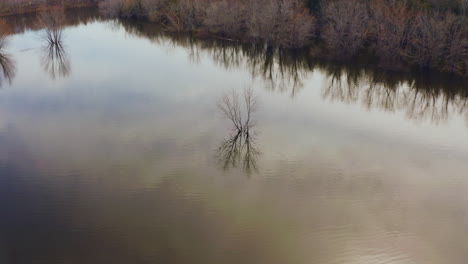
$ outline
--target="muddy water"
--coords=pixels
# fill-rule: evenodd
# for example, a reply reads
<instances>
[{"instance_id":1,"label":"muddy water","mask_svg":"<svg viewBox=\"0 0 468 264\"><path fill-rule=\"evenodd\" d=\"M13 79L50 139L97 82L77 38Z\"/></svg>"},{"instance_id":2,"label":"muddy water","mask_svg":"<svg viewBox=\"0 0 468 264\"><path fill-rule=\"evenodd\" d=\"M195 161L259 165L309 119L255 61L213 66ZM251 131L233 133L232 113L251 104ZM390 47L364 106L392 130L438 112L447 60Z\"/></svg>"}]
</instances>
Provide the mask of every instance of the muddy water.
<instances>
[{"instance_id":1,"label":"muddy water","mask_svg":"<svg viewBox=\"0 0 468 264\"><path fill-rule=\"evenodd\" d=\"M71 22L64 29L60 47L50 47L44 37L45 29L24 26L29 22L20 19L2 56L0 102L0 264L119 263L291 263L466 263L468 256L468 94L465 81L430 75L384 73L361 65L332 65L311 59L306 56L268 49L164 34L154 25L112 21L92 17ZM240 133L233 122L222 111L227 99L236 103L244 125L250 112L249 131ZM246 91L252 91L255 107L248 112L244 98Z\"/></svg>"}]
</instances>

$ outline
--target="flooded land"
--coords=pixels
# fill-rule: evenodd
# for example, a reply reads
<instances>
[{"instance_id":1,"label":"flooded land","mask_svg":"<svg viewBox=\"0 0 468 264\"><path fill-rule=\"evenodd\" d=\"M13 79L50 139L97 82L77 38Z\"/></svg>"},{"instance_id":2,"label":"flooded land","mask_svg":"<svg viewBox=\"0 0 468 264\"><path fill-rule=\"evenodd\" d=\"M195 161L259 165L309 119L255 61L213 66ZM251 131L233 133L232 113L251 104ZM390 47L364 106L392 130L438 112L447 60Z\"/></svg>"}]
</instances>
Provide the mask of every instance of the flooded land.
<instances>
[{"instance_id":1,"label":"flooded land","mask_svg":"<svg viewBox=\"0 0 468 264\"><path fill-rule=\"evenodd\" d=\"M283 50L210 38L194 38L186 34L167 34L155 24L122 19L106 19L87 9L67 15L60 27L44 16L39 24L34 14L4 18L13 27L0 56L0 264L148 264L152 263L197 264L365 264L420 264L464 264L468 258L468 80L438 73L397 73L375 69L362 59L344 65L311 58L308 52Z\"/></svg>"}]
</instances>

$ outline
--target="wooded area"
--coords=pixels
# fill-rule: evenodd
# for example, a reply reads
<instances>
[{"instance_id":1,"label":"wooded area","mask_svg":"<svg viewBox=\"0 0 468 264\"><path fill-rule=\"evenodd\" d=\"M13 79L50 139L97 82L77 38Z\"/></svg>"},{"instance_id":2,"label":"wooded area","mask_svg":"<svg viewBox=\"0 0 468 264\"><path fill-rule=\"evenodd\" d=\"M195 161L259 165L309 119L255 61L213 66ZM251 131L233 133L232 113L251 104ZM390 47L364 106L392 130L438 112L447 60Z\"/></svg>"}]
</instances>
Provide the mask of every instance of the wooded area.
<instances>
[{"instance_id":1,"label":"wooded area","mask_svg":"<svg viewBox=\"0 0 468 264\"><path fill-rule=\"evenodd\" d=\"M433 69L468 77L468 28L466 12L468 0L274 0L89 0L5 0L0 5L0 13L22 12L43 6L61 5L66 7L92 5L98 5L103 14L110 17L118 17L145 20L161 24L168 32L189 32L201 37L214 36L228 40L261 44L288 49L309 48L318 56L341 61L363 55L375 57L380 67L393 70L402 70L413 67Z\"/></svg>"}]
</instances>

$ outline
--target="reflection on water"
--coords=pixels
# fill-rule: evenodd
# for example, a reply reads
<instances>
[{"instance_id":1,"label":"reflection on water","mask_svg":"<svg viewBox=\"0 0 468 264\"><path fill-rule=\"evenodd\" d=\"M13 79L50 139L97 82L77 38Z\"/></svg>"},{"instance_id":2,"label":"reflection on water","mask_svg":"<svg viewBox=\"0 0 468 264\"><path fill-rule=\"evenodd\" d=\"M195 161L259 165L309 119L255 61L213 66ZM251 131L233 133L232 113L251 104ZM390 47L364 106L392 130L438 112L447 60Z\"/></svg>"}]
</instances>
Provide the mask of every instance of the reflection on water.
<instances>
[{"instance_id":1,"label":"reflection on water","mask_svg":"<svg viewBox=\"0 0 468 264\"><path fill-rule=\"evenodd\" d=\"M361 70L344 70L339 69L335 71L329 71L328 77L328 81L324 88L322 93L324 98L333 101L337 101L349 103L360 103L368 109L377 109L391 112L400 111L405 112L408 118L418 120L430 120L437 123L448 119L451 114L456 114L466 115L468 103L468 93L466 81L460 80L448 80L449 85L442 83L436 78L406 79L400 80L391 76L373 75Z\"/></svg>"},{"instance_id":2,"label":"reflection on water","mask_svg":"<svg viewBox=\"0 0 468 264\"><path fill-rule=\"evenodd\" d=\"M70 62L63 42L63 37L62 33L52 29L46 29L44 38L46 43L42 50L42 58L41 62L44 69L50 76L53 80L54 79L62 77L66 77L70 74L71 68Z\"/></svg>"},{"instance_id":3,"label":"reflection on water","mask_svg":"<svg viewBox=\"0 0 468 264\"><path fill-rule=\"evenodd\" d=\"M15 76L16 69L14 60L11 57L11 55L7 54L1 46L0 49L0 65L1 69L0 80L0 87L2 86L4 82L11 84Z\"/></svg>"},{"instance_id":4,"label":"reflection on water","mask_svg":"<svg viewBox=\"0 0 468 264\"><path fill-rule=\"evenodd\" d=\"M460 115L467 115L468 81L448 75L435 73L397 73L378 70L366 63L346 64L339 64L315 59L310 56L308 51L290 51L255 45L245 45L218 39L197 39L188 35L168 34L156 25L148 23L140 23L130 20L114 20L112 28L117 31L121 26L130 34L148 39L157 44L167 43L175 47L185 47L189 52L189 57L193 63L198 63L202 54L208 54L219 66L228 69L247 67L253 77L262 79L266 88L274 91L287 92L293 98L304 88L304 81L311 72L318 71L324 74L327 80L322 92L324 99L354 104L359 103L369 110L376 109L392 112L403 111L409 119L430 120L436 123L446 120L453 114ZM63 19L58 19L59 27L36 22L41 19L31 15L21 17L13 16L6 19L18 33L31 29L39 30L41 26L46 28L44 39L47 44L43 49L42 63L45 70L54 78L68 76L71 70L70 61L63 43L62 26L85 24L96 21L104 21L99 16L97 10L84 8L73 12L68 10ZM10 81L14 73L14 64L9 60L5 60L5 69L9 69L6 79ZM47 14L51 17L58 16Z\"/></svg>"},{"instance_id":5,"label":"reflection on water","mask_svg":"<svg viewBox=\"0 0 468 264\"><path fill-rule=\"evenodd\" d=\"M8 40L9 38L7 34L8 30L8 28L5 23L1 20L0 21L0 65L1 69L0 76L0 88L6 80L10 85L15 75L15 63L7 52L6 50L8 45Z\"/></svg>"},{"instance_id":6,"label":"reflection on water","mask_svg":"<svg viewBox=\"0 0 468 264\"><path fill-rule=\"evenodd\" d=\"M50 9L42 12L39 16L40 23L45 26L45 29L42 37L45 44L43 48L42 64L44 69L50 76L53 80L59 77L65 77L69 75L71 70L70 62L67 55L63 40L63 27L65 23L65 14L63 9L59 8L50 8Z\"/></svg>"},{"instance_id":7,"label":"reflection on water","mask_svg":"<svg viewBox=\"0 0 468 264\"><path fill-rule=\"evenodd\" d=\"M333 64L312 59L306 51L290 52L217 40L195 39L189 36L165 34L154 25L122 21L105 21L94 13L82 11L69 14L62 27L68 49L50 52L40 48L43 43L64 44L58 37L46 42L36 37L45 31L35 17L7 18L14 31L8 51L18 70L11 89L0 89L0 263L17 264L107 263L294 264L319 263L330 264L353 263L464 263L468 257L468 217L467 138L466 81L434 74L398 74L373 70L371 66ZM73 71L59 81L60 69L50 76L37 61L38 54L59 62L61 57L73 59Z\"/></svg>"},{"instance_id":8,"label":"reflection on water","mask_svg":"<svg viewBox=\"0 0 468 264\"><path fill-rule=\"evenodd\" d=\"M256 146L255 141L256 131L254 131L255 123L253 115L257 109L257 101L252 88L247 88L242 95L242 100L239 95L234 89L230 94L224 96L218 106L219 109L223 114L225 118L231 121L233 127L231 135L226 139L224 139L218 148L218 157L223 169L242 167L245 172L249 175L253 172L257 172L257 159L260 154Z\"/></svg>"},{"instance_id":9,"label":"reflection on water","mask_svg":"<svg viewBox=\"0 0 468 264\"><path fill-rule=\"evenodd\" d=\"M359 103L369 109L378 109L392 112L397 111L405 111L408 118L430 120L436 123L448 119L451 114L460 115L467 115L468 81L444 74L432 73L398 73L382 71L363 64L338 64L314 59L305 51L292 52L263 46L251 45L240 45L236 43L216 40L197 40L185 35L167 35L156 26L149 24L138 24L131 21L120 21L114 26L123 26L127 32L142 37L148 38L157 43L169 42L175 46L187 48L194 64L198 61L202 53L206 53L219 65L227 69L243 67L247 67L254 78L261 78L265 83L266 88L276 91L287 92L294 98L304 86L304 81L310 72L319 71L326 76L327 82L323 88L323 97L332 101L338 101L348 103Z\"/></svg>"}]
</instances>

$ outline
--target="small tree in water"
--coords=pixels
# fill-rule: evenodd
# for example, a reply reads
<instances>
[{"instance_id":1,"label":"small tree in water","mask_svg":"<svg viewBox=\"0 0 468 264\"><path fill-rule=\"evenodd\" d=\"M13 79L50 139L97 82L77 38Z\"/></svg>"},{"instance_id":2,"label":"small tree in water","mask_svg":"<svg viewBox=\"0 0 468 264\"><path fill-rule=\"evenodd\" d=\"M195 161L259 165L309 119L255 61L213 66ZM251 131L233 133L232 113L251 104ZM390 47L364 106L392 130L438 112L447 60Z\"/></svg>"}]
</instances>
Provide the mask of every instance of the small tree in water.
<instances>
[{"instance_id":1,"label":"small tree in water","mask_svg":"<svg viewBox=\"0 0 468 264\"><path fill-rule=\"evenodd\" d=\"M5 80L6 81L11 84L16 72L15 63L5 51L8 41L8 36L10 32L10 28L4 21L0 19L0 70L1 68L0 77L0 88Z\"/></svg>"},{"instance_id":2,"label":"small tree in water","mask_svg":"<svg viewBox=\"0 0 468 264\"><path fill-rule=\"evenodd\" d=\"M70 65L63 43L63 27L65 20L65 15L64 8L60 6L52 6L41 11L39 15L39 21L45 28L43 35L45 45L43 49L43 54L42 63L44 70L48 72L53 79L60 77L67 76L70 71Z\"/></svg>"},{"instance_id":3,"label":"small tree in water","mask_svg":"<svg viewBox=\"0 0 468 264\"><path fill-rule=\"evenodd\" d=\"M234 126L234 130L232 134L219 145L218 152L219 161L223 169L236 168L242 166L243 170L249 175L253 172L257 170L257 164L256 160L260 153L255 146L255 139L252 129L255 125L253 118L253 114L256 110L257 106L257 100L252 88L249 88L243 91L243 101L235 90L224 96L218 105L219 108L225 118L231 121Z\"/></svg>"}]
</instances>

